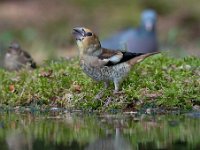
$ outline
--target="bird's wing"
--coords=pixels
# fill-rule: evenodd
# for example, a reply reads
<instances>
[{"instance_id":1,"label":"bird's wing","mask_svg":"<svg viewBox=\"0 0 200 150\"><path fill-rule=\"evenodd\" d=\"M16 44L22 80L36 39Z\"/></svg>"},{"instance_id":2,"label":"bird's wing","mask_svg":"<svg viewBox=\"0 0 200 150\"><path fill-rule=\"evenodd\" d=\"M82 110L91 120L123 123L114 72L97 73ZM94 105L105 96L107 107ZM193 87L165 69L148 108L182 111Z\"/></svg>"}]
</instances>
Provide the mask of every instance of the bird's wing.
<instances>
[{"instance_id":1,"label":"bird's wing","mask_svg":"<svg viewBox=\"0 0 200 150\"><path fill-rule=\"evenodd\" d=\"M25 51L22 50L21 53L21 57L24 59L25 63L29 63L32 68L36 68L36 64L29 53Z\"/></svg>"},{"instance_id":2,"label":"bird's wing","mask_svg":"<svg viewBox=\"0 0 200 150\"><path fill-rule=\"evenodd\" d=\"M117 51L105 49L103 47L102 52L98 57L100 59L106 61L107 59L107 62L110 62L114 64L119 63L123 57L123 53L121 51Z\"/></svg>"},{"instance_id":3,"label":"bird's wing","mask_svg":"<svg viewBox=\"0 0 200 150\"><path fill-rule=\"evenodd\" d=\"M107 66L111 66L127 61L135 57L142 55L144 53L137 53L125 52L110 50L106 49L102 49L102 51L101 56L100 54L98 58L104 61L106 61L108 62L104 65Z\"/></svg>"}]
</instances>

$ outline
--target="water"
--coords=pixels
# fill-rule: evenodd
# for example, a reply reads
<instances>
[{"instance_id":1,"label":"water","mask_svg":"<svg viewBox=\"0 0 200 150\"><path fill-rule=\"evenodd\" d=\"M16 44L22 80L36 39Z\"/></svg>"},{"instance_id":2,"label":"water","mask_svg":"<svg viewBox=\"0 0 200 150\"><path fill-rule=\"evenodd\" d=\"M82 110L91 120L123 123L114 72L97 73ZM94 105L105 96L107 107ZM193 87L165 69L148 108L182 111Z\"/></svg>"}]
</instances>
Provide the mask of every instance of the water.
<instances>
[{"instance_id":1,"label":"water","mask_svg":"<svg viewBox=\"0 0 200 150\"><path fill-rule=\"evenodd\" d=\"M42 113L37 112L33 113L0 112L0 150L75 150L148 150L158 150L173 149L175 150L200 149L200 114L196 113L163 115L134 115L136 114L128 115L115 115L103 114L99 115L89 114L63 112L55 111L56 112Z\"/></svg>"}]
</instances>

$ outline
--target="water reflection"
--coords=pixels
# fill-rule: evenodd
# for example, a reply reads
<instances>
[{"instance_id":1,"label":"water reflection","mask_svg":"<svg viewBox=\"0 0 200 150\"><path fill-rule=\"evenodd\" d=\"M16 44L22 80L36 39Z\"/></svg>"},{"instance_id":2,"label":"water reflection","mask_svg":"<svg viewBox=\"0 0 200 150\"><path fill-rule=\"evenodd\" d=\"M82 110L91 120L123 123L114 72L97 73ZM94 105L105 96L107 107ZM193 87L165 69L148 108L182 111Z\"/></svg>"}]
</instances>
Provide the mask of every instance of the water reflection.
<instances>
[{"instance_id":1,"label":"water reflection","mask_svg":"<svg viewBox=\"0 0 200 150\"><path fill-rule=\"evenodd\" d=\"M12 133L8 134L6 138L6 142L8 147L8 149L13 150L32 150L32 141L31 137L26 137L26 135L21 131L13 131Z\"/></svg>"},{"instance_id":2,"label":"water reflection","mask_svg":"<svg viewBox=\"0 0 200 150\"><path fill-rule=\"evenodd\" d=\"M124 138L120 132L120 130L121 129L117 128L115 130L115 135L107 135L106 137L95 140L95 141L90 143L89 146L84 150L131 150L132 148L131 149L131 144L128 140Z\"/></svg>"},{"instance_id":3,"label":"water reflection","mask_svg":"<svg viewBox=\"0 0 200 150\"><path fill-rule=\"evenodd\" d=\"M0 150L42 150L46 149L51 150L60 150L64 149L77 150L130 150L135 149L140 150L163 149L200 149L200 121L198 117L196 119L192 113L179 115L158 115L154 116L146 115L92 115L77 113L60 112L43 114L39 113L25 113L27 114L5 113L0 113Z\"/></svg>"}]
</instances>

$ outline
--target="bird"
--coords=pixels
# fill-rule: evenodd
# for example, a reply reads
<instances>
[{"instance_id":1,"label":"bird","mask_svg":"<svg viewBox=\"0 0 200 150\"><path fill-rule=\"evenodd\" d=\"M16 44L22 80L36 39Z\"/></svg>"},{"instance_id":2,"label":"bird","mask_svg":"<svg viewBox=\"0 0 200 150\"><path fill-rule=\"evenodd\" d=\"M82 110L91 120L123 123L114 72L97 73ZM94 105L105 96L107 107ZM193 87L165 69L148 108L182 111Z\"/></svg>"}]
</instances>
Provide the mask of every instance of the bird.
<instances>
[{"instance_id":1,"label":"bird","mask_svg":"<svg viewBox=\"0 0 200 150\"><path fill-rule=\"evenodd\" d=\"M101 47L101 44L97 35L92 31L91 30L84 27L74 27L72 33L75 39L78 46L79 52L80 67L82 68L82 69L88 76L97 81L103 81L105 86L105 89L109 87L109 83L113 81L115 89L113 91L115 94L120 93L120 84L123 80L128 74L131 70L134 65L140 62L146 58L152 55L159 53L159 52L148 53L142 54L144 53L139 53L123 52L119 50L112 50Z\"/></svg>"},{"instance_id":2,"label":"bird","mask_svg":"<svg viewBox=\"0 0 200 150\"><path fill-rule=\"evenodd\" d=\"M102 41L101 43L103 47L110 49L122 49L120 50L136 53L146 53L158 51L159 45L158 47L158 42L156 30L157 14L154 10L150 9L147 9L142 12L141 17L140 26L137 28L128 28L121 31L103 40Z\"/></svg>"},{"instance_id":3,"label":"bird","mask_svg":"<svg viewBox=\"0 0 200 150\"><path fill-rule=\"evenodd\" d=\"M4 63L3 63L5 52L5 48L6 50L5 45L5 43L4 43L0 41L0 68L3 68Z\"/></svg>"},{"instance_id":4,"label":"bird","mask_svg":"<svg viewBox=\"0 0 200 150\"><path fill-rule=\"evenodd\" d=\"M14 41L15 42L11 42L8 49L7 49L6 53L4 57L4 65L5 69L9 70L10 71L17 71L23 68L31 69L35 69L36 68L36 64L35 61L34 61L29 53L23 50L18 42Z\"/></svg>"}]
</instances>

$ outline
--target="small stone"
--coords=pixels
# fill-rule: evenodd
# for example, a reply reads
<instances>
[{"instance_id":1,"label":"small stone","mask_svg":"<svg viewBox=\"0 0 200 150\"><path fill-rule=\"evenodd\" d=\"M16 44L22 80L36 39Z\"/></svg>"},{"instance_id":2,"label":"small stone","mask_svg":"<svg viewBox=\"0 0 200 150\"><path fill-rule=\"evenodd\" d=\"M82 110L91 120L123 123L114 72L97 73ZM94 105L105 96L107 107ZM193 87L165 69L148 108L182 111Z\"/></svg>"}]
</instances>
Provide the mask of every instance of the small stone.
<instances>
[{"instance_id":1,"label":"small stone","mask_svg":"<svg viewBox=\"0 0 200 150\"><path fill-rule=\"evenodd\" d=\"M124 114L138 114L138 112L136 111L126 111L128 112L124 112Z\"/></svg>"},{"instance_id":2,"label":"small stone","mask_svg":"<svg viewBox=\"0 0 200 150\"><path fill-rule=\"evenodd\" d=\"M53 107L49 109L52 111L58 111L60 109L57 107Z\"/></svg>"},{"instance_id":3,"label":"small stone","mask_svg":"<svg viewBox=\"0 0 200 150\"><path fill-rule=\"evenodd\" d=\"M146 111L147 114L151 114L152 113L152 109L151 108L147 108Z\"/></svg>"},{"instance_id":4,"label":"small stone","mask_svg":"<svg viewBox=\"0 0 200 150\"><path fill-rule=\"evenodd\" d=\"M190 70L191 68L191 66L189 65L183 65L177 68L179 69Z\"/></svg>"},{"instance_id":5,"label":"small stone","mask_svg":"<svg viewBox=\"0 0 200 150\"><path fill-rule=\"evenodd\" d=\"M194 105L193 108L193 110L200 111L200 106L198 105Z\"/></svg>"}]
</instances>

